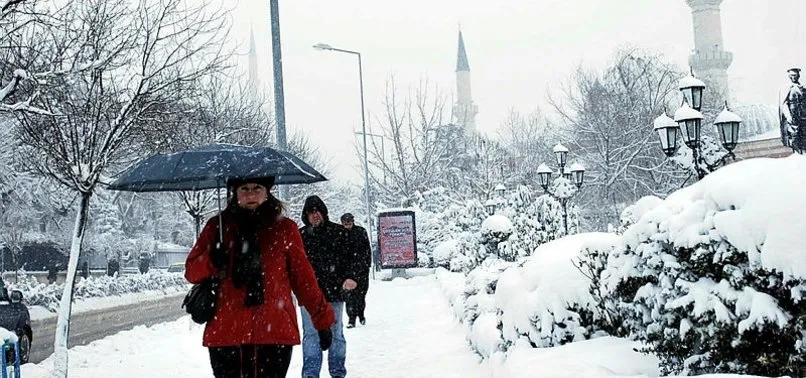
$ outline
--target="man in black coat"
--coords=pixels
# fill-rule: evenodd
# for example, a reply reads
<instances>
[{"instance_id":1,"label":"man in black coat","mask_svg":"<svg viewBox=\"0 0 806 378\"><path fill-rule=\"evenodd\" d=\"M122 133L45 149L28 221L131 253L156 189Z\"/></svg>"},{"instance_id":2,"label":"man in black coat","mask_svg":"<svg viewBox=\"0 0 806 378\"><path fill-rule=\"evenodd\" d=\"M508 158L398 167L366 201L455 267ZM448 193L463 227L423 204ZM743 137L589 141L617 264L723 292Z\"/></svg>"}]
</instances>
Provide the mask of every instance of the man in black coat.
<instances>
[{"instance_id":1,"label":"man in black coat","mask_svg":"<svg viewBox=\"0 0 806 378\"><path fill-rule=\"evenodd\" d=\"M368 290L369 280L369 275L372 259L370 242L367 232L364 228L354 224L354 216L350 213L346 213L341 216L341 223L347 231L348 240L350 247L358 261L358 266L360 270L356 289L348 293L346 301L346 310L348 318L348 323L347 328L354 328L357 317L362 325L366 324L365 314L366 302L366 295Z\"/></svg>"},{"instance_id":2,"label":"man in black coat","mask_svg":"<svg viewBox=\"0 0 806 378\"><path fill-rule=\"evenodd\" d=\"M356 289L360 268L352 250L344 227L329 220L327 207L317 195L306 198L302 213L302 220L305 225L300 231L307 256L312 266L320 288L333 308L336 318L336 324L331 328L333 340L328 353L328 366L331 377L346 377L345 363L346 343L343 333L343 318L346 293ZM303 377L318 377L322 363L322 351L319 345L319 337L305 308L301 308L303 324Z\"/></svg>"}]
</instances>

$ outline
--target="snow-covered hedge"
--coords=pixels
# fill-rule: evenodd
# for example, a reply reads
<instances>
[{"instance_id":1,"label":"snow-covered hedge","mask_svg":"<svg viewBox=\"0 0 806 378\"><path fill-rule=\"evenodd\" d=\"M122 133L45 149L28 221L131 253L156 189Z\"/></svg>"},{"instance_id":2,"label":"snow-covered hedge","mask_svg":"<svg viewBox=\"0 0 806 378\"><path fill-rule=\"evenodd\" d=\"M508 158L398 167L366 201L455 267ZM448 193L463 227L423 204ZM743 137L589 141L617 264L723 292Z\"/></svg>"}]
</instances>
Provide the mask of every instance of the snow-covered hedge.
<instances>
[{"instance_id":1,"label":"snow-covered hedge","mask_svg":"<svg viewBox=\"0 0 806 378\"><path fill-rule=\"evenodd\" d=\"M528 256L539 246L564 235L561 204L549 196L537 194L525 186L520 186L501 197L490 199L498 205L495 215L490 216L481 201L473 200L460 204L453 203L449 205L440 213L430 216L432 226L425 238L429 241L426 246L432 248L434 265L458 272L467 273L482 263L488 256L493 255L508 261L517 261ZM569 232L573 234L577 231L576 212L572 205L569 210Z\"/></svg>"},{"instance_id":2,"label":"snow-covered hedge","mask_svg":"<svg viewBox=\"0 0 806 378\"><path fill-rule=\"evenodd\" d=\"M648 344L648 352L656 354L661 362L661 373L697 374L723 372L777 376L781 375L806 376L806 231L806 197L801 192L806 186L806 158L798 155L783 159L755 159L732 164L708 176L698 183L670 195L666 200L646 199L630 210L634 223L624 230L623 239L613 251L597 250L593 264L600 267L599 286L603 307L612 317L607 326Z\"/></svg>"},{"instance_id":3,"label":"snow-covered hedge","mask_svg":"<svg viewBox=\"0 0 806 378\"><path fill-rule=\"evenodd\" d=\"M589 291L590 280L577 267L580 251L584 248L604 249L614 246L619 236L603 233L591 233L574 235L544 244L536 249L533 254L518 263L495 259L488 259L465 276L443 270L437 271L437 276L456 316L466 327L471 347L484 358L491 358L500 352L504 352L516 345L527 345L533 347L544 347L561 345L568 342L587 339L597 334L594 326L597 315L595 302Z\"/></svg>"},{"instance_id":4,"label":"snow-covered hedge","mask_svg":"<svg viewBox=\"0 0 806 378\"><path fill-rule=\"evenodd\" d=\"M152 270L145 274L122 275L113 277L105 276L83 278L79 277L74 290L74 301L90 298L112 296L130 293L138 293L148 291L160 291L171 293L187 288L188 283L181 273L170 273L158 270ZM21 271L17 284L9 283L9 290L20 290L23 294L23 299L27 306L42 306L53 312L58 311L59 301L63 292L63 284L47 284L39 283L33 276L27 276Z\"/></svg>"}]
</instances>

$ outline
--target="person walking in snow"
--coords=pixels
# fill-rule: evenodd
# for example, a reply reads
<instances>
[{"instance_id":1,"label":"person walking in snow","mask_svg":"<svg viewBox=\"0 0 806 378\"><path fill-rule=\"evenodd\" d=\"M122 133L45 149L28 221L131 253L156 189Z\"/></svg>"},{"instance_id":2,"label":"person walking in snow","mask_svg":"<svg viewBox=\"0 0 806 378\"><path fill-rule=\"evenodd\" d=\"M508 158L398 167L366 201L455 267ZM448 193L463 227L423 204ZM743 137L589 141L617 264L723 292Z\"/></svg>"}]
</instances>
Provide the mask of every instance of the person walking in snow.
<instances>
[{"instance_id":1,"label":"person walking in snow","mask_svg":"<svg viewBox=\"0 0 806 378\"><path fill-rule=\"evenodd\" d=\"M346 213L341 216L341 222L343 226L347 231L349 245L353 255L357 258L357 262L360 269L356 289L351 291L346 294L346 311L348 318L347 328L351 328L355 327L357 317L362 325L366 324L365 314L366 302L366 295L368 291L369 279L372 257L371 247L367 231L362 227L354 225L354 216L350 213Z\"/></svg>"},{"instance_id":2,"label":"person walking in snow","mask_svg":"<svg viewBox=\"0 0 806 378\"><path fill-rule=\"evenodd\" d=\"M228 189L234 192L220 218L216 216L208 221L186 260L185 278L191 283L198 284L214 276L220 279L214 318L206 323L202 344L208 348L212 370L215 378L260 378L285 377L291 360L292 346L301 344L292 291L304 307L311 327L319 335L317 348L328 350L332 339L330 327L335 321L335 315L318 285L312 267L305 254L299 231L295 222L283 216L283 204L270 193L275 178L267 178L227 181ZM221 248L216 248L219 238L219 225L223 234Z\"/></svg>"},{"instance_id":3,"label":"person walking in snow","mask_svg":"<svg viewBox=\"0 0 806 378\"><path fill-rule=\"evenodd\" d=\"M342 319L345 305L345 293L356 289L360 269L355 258L350 249L346 231L344 227L329 220L327 206L318 196L309 196L305 201L302 213L302 220L305 226L300 229L306 252L316 274L317 280L336 316L336 321L332 328L333 342L328 354L328 366L331 377L346 377L346 341L344 336ZM311 314L302 308L303 328L303 362L302 377L319 378L322 362L322 351L318 348L319 336L313 326Z\"/></svg>"}]
</instances>

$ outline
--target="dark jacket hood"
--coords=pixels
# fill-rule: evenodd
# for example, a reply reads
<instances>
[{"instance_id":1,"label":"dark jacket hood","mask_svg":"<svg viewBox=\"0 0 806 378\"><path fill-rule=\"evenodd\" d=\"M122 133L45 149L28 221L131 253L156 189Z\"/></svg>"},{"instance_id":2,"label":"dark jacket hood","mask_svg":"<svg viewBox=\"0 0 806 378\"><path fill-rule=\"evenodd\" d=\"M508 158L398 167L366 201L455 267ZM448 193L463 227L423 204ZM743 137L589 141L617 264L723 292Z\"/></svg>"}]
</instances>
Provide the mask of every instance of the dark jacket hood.
<instances>
[{"instance_id":1,"label":"dark jacket hood","mask_svg":"<svg viewBox=\"0 0 806 378\"><path fill-rule=\"evenodd\" d=\"M324 218L324 222L329 222L328 214L328 210L324 202L317 195L313 195L306 198L301 215L302 221L306 226L310 225L307 218L307 214L315 210L319 210Z\"/></svg>"}]
</instances>

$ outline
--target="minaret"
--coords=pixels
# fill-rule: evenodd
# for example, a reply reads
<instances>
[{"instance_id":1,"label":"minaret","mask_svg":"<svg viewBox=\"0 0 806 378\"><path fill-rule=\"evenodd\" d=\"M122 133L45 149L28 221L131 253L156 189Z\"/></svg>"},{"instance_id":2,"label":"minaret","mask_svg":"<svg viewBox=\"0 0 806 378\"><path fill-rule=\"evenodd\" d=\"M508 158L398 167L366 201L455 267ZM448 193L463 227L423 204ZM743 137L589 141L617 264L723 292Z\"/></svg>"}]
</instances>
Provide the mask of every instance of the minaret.
<instances>
[{"instance_id":1,"label":"minaret","mask_svg":"<svg viewBox=\"0 0 806 378\"><path fill-rule=\"evenodd\" d=\"M723 0L685 0L692 10L694 39L695 45L694 53L689 58L689 63L696 75L706 79L721 90L725 98L728 98L728 81L727 70L733 59L733 54L724 50L721 25L720 6Z\"/></svg>"},{"instance_id":2,"label":"minaret","mask_svg":"<svg viewBox=\"0 0 806 378\"><path fill-rule=\"evenodd\" d=\"M253 96L257 96L259 85L258 73L257 68L257 57L256 46L253 28L250 24L250 37L249 44L248 61L248 65L249 73L248 71L249 88Z\"/></svg>"},{"instance_id":3,"label":"minaret","mask_svg":"<svg viewBox=\"0 0 806 378\"><path fill-rule=\"evenodd\" d=\"M458 39L458 51L456 71L456 83L457 87L456 98L456 102L453 108L453 119L454 123L460 126L466 131L476 131L475 117L478 112L478 107L473 103L471 89L470 69L462 34L460 29Z\"/></svg>"}]
</instances>

